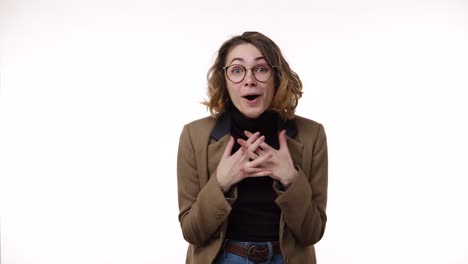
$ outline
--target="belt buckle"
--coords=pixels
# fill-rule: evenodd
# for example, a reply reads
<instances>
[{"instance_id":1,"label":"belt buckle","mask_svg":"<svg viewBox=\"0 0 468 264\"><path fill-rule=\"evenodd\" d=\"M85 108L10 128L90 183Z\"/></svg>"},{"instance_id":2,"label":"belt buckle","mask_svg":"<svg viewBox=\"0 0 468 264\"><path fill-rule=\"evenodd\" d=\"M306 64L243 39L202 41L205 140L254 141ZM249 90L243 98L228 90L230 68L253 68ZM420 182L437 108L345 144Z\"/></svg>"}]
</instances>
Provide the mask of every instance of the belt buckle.
<instances>
[{"instance_id":1,"label":"belt buckle","mask_svg":"<svg viewBox=\"0 0 468 264\"><path fill-rule=\"evenodd\" d=\"M251 245L248 249L248 252L247 256L249 260L255 263L259 263L264 262L268 260L268 252L269 248L267 247L259 247L255 245ZM255 251L256 252L265 252L265 249L267 252L266 257L257 257L253 255ZM263 248L262 250L254 251L258 248Z\"/></svg>"}]
</instances>

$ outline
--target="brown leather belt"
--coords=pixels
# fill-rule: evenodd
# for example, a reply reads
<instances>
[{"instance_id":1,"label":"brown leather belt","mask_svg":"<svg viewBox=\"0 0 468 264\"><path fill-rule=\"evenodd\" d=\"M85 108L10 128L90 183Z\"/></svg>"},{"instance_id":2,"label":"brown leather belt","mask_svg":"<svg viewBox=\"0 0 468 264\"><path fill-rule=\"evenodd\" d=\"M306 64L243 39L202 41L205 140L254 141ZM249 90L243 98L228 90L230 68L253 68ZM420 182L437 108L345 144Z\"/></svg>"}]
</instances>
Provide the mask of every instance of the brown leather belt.
<instances>
[{"instance_id":1,"label":"brown leather belt","mask_svg":"<svg viewBox=\"0 0 468 264\"><path fill-rule=\"evenodd\" d=\"M246 257L247 258L255 263L260 263L268 261L269 251L268 246L251 245L248 247L244 247L234 243L227 241L225 245L224 250L242 257ZM273 256L281 252L279 242L273 242Z\"/></svg>"}]
</instances>

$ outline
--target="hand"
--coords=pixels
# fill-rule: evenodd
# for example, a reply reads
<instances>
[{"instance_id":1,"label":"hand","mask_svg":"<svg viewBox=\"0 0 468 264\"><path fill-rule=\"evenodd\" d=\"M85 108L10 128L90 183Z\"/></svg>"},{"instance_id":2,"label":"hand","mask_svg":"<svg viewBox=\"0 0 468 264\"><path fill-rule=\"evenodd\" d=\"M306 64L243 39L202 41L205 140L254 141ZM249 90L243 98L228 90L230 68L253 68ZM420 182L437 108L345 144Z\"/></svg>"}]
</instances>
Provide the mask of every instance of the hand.
<instances>
[{"instance_id":1,"label":"hand","mask_svg":"<svg viewBox=\"0 0 468 264\"><path fill-rule=\"evenodd\" d=\"M255 161L261 160L262 162L258 165L264 169L272 172L271 177L281 182L284 187L288 187L297 177L298 173L294 166L287 144L286 135L286 130L282 130L278 135L279 143L279 151L273 148L263 141L259 145L256 149L255 145L249 142L250 138L257 135L245 130L245 134L249 139L246 141L239 138L238 142L245 151L246 156ZM271 157L266 159L265 157Z\"/></svg>"},{"instance_id":2,"label":"hand","mask_svg":"<svg viewBox=\"0 0 468 264\"><path fill-rule=\"evenodd\" d=\"M216 170L216 176L219 184L223 192L227 192L231 187L233 185L248 177L266 176L271 174L272 172L259 166L261 164L271 157L269 154L264 155L253 160L249 160L249 158L246 154L246 150L251 152L258 148L264 141L264 136L260 137L260 133L250 135L252 136L246 141L251 148L241 148L232 155L231 154L234 143L234 138L231 136L221 159Z\"/></svg>"}]
</instances>

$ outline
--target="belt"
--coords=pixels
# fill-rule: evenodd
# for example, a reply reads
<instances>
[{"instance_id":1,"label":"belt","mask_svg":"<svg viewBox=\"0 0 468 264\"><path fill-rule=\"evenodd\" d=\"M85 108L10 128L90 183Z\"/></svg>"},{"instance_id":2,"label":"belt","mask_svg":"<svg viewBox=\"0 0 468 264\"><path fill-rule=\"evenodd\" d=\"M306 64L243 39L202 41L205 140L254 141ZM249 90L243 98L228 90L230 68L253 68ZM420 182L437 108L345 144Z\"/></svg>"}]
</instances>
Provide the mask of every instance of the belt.
<instances>
[{"instance_id":1,"label":"belt","mask_svg":"<svg viewBox=\"0 0 468 264\"><path fill-rule=\"evenodd\" d=\"M227 241L223 249L227 252L235 254L239 256L248 258L251 261L255 263L260 263L268 261L269 253L269 247L265 246L251 245L247 247L244 247L234 243ZM273 243L273 256L281 252L279 243L278 241Z\"/></svg>"}]
</instances>

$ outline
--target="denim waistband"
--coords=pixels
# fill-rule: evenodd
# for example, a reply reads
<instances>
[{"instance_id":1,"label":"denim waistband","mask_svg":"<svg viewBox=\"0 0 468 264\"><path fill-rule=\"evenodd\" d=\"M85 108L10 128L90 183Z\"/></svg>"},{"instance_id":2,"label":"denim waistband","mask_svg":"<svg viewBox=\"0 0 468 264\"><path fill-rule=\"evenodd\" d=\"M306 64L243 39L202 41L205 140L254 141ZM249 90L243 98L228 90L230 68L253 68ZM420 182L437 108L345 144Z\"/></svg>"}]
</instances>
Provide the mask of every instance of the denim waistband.
<instances>
[{"instance_id":1,"label":"denim waistband","mask_svg":"<svg viewBox=\"0 0 468 264\"><path fill-rule=\"evenodd\" d=\"M279 249L278 241L255 242L251 241L243 241L228 239L224 240L223 250L224 254L234 254L246 260L244 263L279 263L283 263L282 259L282 255ZM265 248L260 250L261 251L268 250L264 253L268 254L260 257L253 246L258 248ZM235 249L230 245L234 244L248 250ZM250 250L252 250L252 257L250 254ZM256 257L259 262L254 261ZM262 262L260 260L263 258Z\"/></svg>"}]
</instances>

